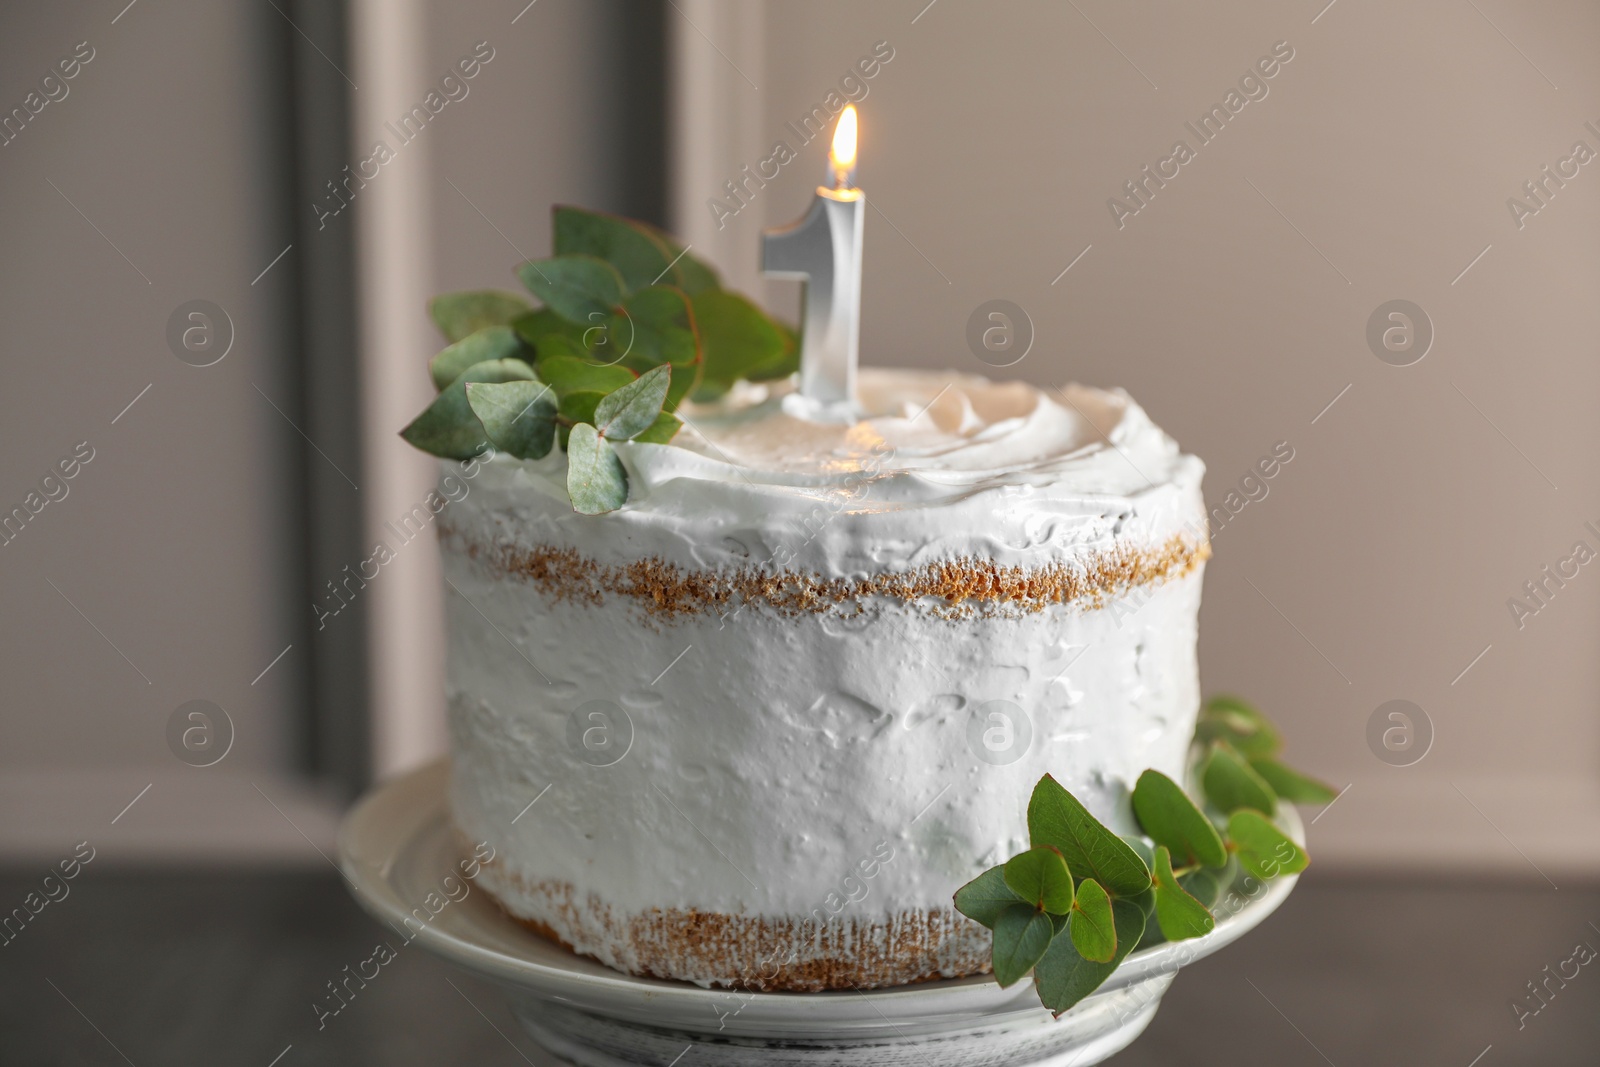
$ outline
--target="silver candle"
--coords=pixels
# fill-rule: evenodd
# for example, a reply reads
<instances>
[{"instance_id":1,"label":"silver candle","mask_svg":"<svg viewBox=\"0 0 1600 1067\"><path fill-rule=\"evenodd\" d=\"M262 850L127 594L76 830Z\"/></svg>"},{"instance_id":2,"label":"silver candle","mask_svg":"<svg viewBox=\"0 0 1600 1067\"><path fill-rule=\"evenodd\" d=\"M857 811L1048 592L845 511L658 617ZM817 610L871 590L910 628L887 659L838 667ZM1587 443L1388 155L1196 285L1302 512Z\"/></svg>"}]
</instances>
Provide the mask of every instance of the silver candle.
<instances>
[{"instance_id":1,"label":"silver candle","mask_svg":"<svg viewBox=\"0 0 1600 1067\"><path fill-rule=\"evenodd\" d=\"M856 159L857 121L855 106L847 105L837 124L829 159L833 187L819 186L807 215L792 225L763 232L762 269L769 276L804 281L799 388L804 395L823 403L854 402L858 358L865 198L861 190L852 186Z\"/></svg>"}]
</instances>

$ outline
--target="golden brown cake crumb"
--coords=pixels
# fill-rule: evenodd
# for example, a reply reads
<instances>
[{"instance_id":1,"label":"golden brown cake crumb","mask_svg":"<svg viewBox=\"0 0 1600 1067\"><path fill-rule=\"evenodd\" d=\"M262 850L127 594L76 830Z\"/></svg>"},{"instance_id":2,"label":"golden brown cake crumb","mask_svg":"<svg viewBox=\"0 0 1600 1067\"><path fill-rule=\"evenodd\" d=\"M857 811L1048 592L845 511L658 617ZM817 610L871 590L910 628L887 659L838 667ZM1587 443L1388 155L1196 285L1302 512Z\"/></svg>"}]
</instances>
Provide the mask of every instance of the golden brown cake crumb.
<instances>
[{"instance_id":1,"label":"golden brown cake crumb","mask_svg":"<svg viewBox=\"0 0 1600 1067\"><path fill-rule=\"evenodd\" d=\"M835 916L821 924L813 918L749 917L691 910L655 908L621 922L597 899L580 900L570 884L545 881L533 882L511 875L519 892L539 898L565 922L603 937L612 951L631 960L626 971L646 977L682 980L682 975L708 975L712 986L753 991L815 991L878 988L990 972L989 936L981 927L951 909L905 911L887 920ZM516 914L489 891L504 912L529 931L576 952L549 922Z\"/></svg>"},{"instance_id":2,"label":"golden brown cake crumb","mask_svg":"<svg viewBox=\"0 0 1600 1067\"><path fill-rule=\"evenodd\" d=\"M597 604L609 597L631 597L650 615L666 619L699 614L728 614L747 606L765 608L787 617L810 613L857 614L874 598L927 606L934 614L955 618L1029 615L1054 605L1073 605L1092 610L1133 588L1187 575L1210 556L1210 545L1175 535L1157 549L1120 545L1079 560L1036 567L1004 566L990 560L962 558L926 564L911 570L841 580L790 570L771 572L752 565L729 571L689 570L654 557L620 565L601 564L568 547L463 544L468 555L495 574L522 578L551 600ZM460 533L441 527L442 536L461 539Z\"/></svg>"}]
</instances>

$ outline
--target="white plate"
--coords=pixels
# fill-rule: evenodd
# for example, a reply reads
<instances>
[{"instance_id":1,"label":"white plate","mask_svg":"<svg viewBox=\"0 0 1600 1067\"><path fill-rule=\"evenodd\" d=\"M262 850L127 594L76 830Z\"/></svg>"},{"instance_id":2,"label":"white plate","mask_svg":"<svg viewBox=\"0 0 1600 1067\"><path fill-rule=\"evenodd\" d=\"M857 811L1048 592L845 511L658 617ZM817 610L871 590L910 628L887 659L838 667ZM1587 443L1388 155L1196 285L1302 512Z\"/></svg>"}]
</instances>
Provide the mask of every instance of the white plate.
<instances>
[{"instance_id":1,"label":"white plate","mask_svg":"<svg viewBox=\"0 0 1600 1067\"><path fill-rule=\"evenodd\" d=\"M1177 969L1236 940L1277 908L1296 884L1293 876L1236 888L1218 904L1216 930L1202 938L1135 951L1095 994L1056 1021L1039 1004L1029 979L1003 990L988 976L930 982L886 990L810 993L737 993L621 974L526 931L479 890L431 915L421 904L450 874L458 877L461 855L451 832L446 799L447 764L442 761L374 788L346 817L339 839L340 864L362 906L404 938L505 987L522 1022L544 1046L576 1063L598 1067L668 1063L690 1043L701 1049L689 1064L974 1064L1095 1064L1125 1046L1144 1028ZM1282 823L1297 840L1304 839L1299 819L1285 806Z\"/></svg>"}]
</instances>

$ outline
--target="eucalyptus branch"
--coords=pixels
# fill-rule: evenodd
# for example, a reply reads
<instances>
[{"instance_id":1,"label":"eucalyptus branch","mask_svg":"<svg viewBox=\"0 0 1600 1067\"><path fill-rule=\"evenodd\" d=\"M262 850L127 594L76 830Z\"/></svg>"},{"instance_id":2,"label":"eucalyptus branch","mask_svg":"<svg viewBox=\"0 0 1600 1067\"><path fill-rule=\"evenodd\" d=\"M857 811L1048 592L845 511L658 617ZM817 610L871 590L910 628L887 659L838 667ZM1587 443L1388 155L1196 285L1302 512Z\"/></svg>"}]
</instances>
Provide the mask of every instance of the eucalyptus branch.
<instances>
[{"instance_id":1,"label":"eucalyptus branch","mask_svg":"<svg viewBox=\"0 0 1600 1067\"><path fill-rule=\"evenodd\" d=\"M1048 774L1037 783L1027 809L1031 849L979 875L954 893L955 909L993 931L992 970L1003 987L1032 973L1041 1002L1058 1016L1097 989L1135 948L1203 936L1216 928L1212 907L1241 869L1263 880L1302 871L1310 861L1307 853L1272 821L1280 799L1296 803L1328 803L1335 795L1329 787L1277 762L1283 739L1259 711L1234 697L1214 697L1201 712L1196 730L1197 775L1205 797L1198 804L1176 782L1152 768L1141 774L1130 798L1141 836L1119 838Z\"/></svg>"},{"instance_id":2,"label":"eucalyptus branch","mask_svg":"<svg viewBox=\"0 0 1600 1067\"><path fill-rule=\"evenodd\" d=\"M401 434L413 445L436 455L465 461L489 444L517 459L539 460L558 446L567 452L567 488L575 510L595 514L622 507L628 497L627 472L611 445L617 441L668 444L683 423L672 413L685 398L712 399L725 393L737 379L762 380L789 377L798 365L798 339L792 329L770 318L745 297L722 288L716 272L690 254L676 240L644 223L562 206L554 210L554 257L522 264L516 273L543 306L499 290L443 294L430 303L430 314L449 343L429 364L438 397Z\"/></svg>"}]
</instances>

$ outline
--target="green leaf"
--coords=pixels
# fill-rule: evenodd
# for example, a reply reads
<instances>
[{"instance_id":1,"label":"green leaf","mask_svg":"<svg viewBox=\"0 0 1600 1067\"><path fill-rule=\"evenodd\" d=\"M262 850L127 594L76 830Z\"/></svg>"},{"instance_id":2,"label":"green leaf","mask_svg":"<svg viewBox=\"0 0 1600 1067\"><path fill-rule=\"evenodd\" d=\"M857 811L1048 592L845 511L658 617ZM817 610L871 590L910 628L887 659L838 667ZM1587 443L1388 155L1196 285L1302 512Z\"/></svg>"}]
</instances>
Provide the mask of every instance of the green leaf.
<instances>
[{"instance_id":1,"label":"green leaf","mask_svg":"<svg viewBox=\"0 0 1600 1067\"><path fill-rule=\"evenodd\" d=\"M1229 696L1214 696L1200 713L1196 728L1196 740L1205 746L1216 740L1225 741L1246 757L1271 756L1280 751L1283 744L1281 736L1269 720L1254 706L1238 698Z\"/></svg>"},{"instance_id":2,"label":"green leaf","mask_svg":"<svg viewBox=\"0 0 1600 1067\"><path fill-rule=\"evenodd\" d=\"M1047 846L1038 846L1014 857L1003 866L1005 884L1023 899L1042 910L1056 914L1065 914L1072 908L1074 896L1073 881L1068 866L1059 852Z\"/></svg>"},{"instance_id":3,"label":"green leaf","mask_svg":"<svg viewBox=\"0 0 1600 1067\"><path fill-rule=\"evenodd\" d=\"M619 274L627 292L634 292L663 280L675 280L670 272L675 251L645 224L618 216L563 205L553 208L553 243L556 256L581 254L607 261Z\"/></svg>"},{"instance_id":4,"label":"green leaf","mask_svg":"<svg viewBox=\"0 0 1600 1067\"><path fill-rule=\"evenodd\" d=\"M610 444L601 438L593 426L583 423L572 427L568 443L568 464L567 487L574 509L580 513L593 515L615 510L626 502L628 490L627 472Z\"/></svg>"},{"instance_id":5,"label":"green leaf","mask_svg":"<svg viewBox=\"0 0 1600 1067\"><path fill-rule=\"evenodd\" d=\"M760 381L787 377L797 372L799 368L800 348L800 336L796 329L781 321L774 319L773 323L783 337L785 344L785 352L776 362L760 370L752 380Z\"/></svg>"},{"instance_id":6,"label":"green leaf","mask_svg":"<svg viewBox=\"0 0 1600 1067\"><path fill-rule=\"evenodd\" d=\"M550 387L535 380L510 382L505 384L469 383L466 388L469 405L481 424L488 438L497 448L519 459L540 459L551 451L555 432L556 396Z\"/></svg>"},{"instance_id":7,"label":"green leaf","mask_svg":"<svg viewBox=\"0 0 1600 1067\"><path fill-rule=\"evenodd\" d=\"M448 459L465 460L480 454L490 442L469 404L465 385L472 382L498 383L536 379L532 368L519 359L504 359L470 366L437 396L425 411L400 433L403 438L419 449Z\"/></svg>"},{"instance_id":8,"label":"green leaf","mask_svg":"<svg viewBox=\"0 0 1600 1067\"><path fill-rule=\"evenodd\" d=\"M746 298L736 293L720 290L703 292L694 298L693 307L704 355L704 377L709 380L730 383L741 378L755 380L765 370L776 369L788 350L786 339L774 321Z\"/></svg>"},{"instance_id":9,"label":"green leaf","mask_svg":"<svg viewBox=\"0 0 1600 1067\"><path fill-rule=\"evenodd\" d=\"M1209 801L1221 812L1230 813L1242 809L1253 809L1270 816L1276 812L1276 797L1270 785L1225 741L1213 741L1201 775L1204 790Z\"/></svg>"},{"instance_id":10,"label":"green leaf","mask_svg":"<svg viewBox=\"0 0 1600 1067\"><path fill-rule=\"evenodd\" d=\"M1153 846L1142 837L1130 835L1119 835L1124 842L1136 853L1145 864L1147 869L1153 864L1154 860Z\"/></svg>"},{"instance_id":11,"label":"green leaf","mask_svg":"<svg viewBox=\"0 0 1600 1067\"><path fill-rule=\"evenodd\" d=\"M1054 928L1050 916L1027 903L1010 905L1002 910L994 926L992 953L993 975L1002 987L1009 986L1027 974L1045 953L1054 935Z\"/></svg>"},{"instance_id":12,"label":"green leaf","mask_svg":"<svg viewBox=\"0 0 1600 1067\"><path fill-rule=\"evenodd\" d=\"M1135 851L1092 816L1085 807L1051 776L1046 775L1037 783L1030 799L1027 815L1031 841L1034 846L1049 845L1060 851L1068 866L1079 877L1092 877L1114 896L1130 896L1144 891L1150 884L1149 870Z\"/></svg>"},{"instance_id":13,"label":"green leaf","mask_svg":"<svg viewBox=\"0 0 1600 1067\"><path fill-rule=\"evenodd\" d=\"M1250 766L1270 787L1279 799L1302 805L1318 805L1331 803L1338 793L1328 785L1294 770L1275 759L1264 756L1248 760Z\"/></svg>"},{"instance_id":14,"label":"green leaf","mask_svg":"<svg viewBox=\"0 0 1600 1067\"><path fill-rule=\"evenodd\" d=\"M669 276L677 286L691 296L707 290L721 288L721 281L715 269L689 252L675 237L647 223L638 222L639 227L665 245L674 263L673 271Z\"/></svg>"},{"instance_id":15,"label":"green leaf","mask_svg":"<svg viewBox=\"0 0 1600 1067\"><path fill-rule=\"evenodd\" d=\"M535 366L537 371L546 361L554 359L572 359L588 365L604 364L604 361L593 360L589 351L567 336L551 334L543 337L535 348L537 359ZM605 330L598 330L599 334Z\"/></svg>"},{"instance_id":16,"label":"green leaf","mask_svg":"<svg viewBox=\"0 0 1600 1067\"><path fill-rule=\"evenodd\" d=\"M570 423L593 423L596 411L605 394L592 391L571 392L560 398L558 411L561 418Z\"/></svg>"},{"instance_id":17,"label":"green leaf","mask_svg":"<svg viewBox=\"0 0 1600 1067\"><path fill-rule=\"evenodd\" d=\"M1234 813L1229 819L1228 834L1243 868L1260 879L1270 879L1283 874L1297 874L1305 869L1310 861L1306 852L1267 818L1256 811L1242 810Z\"/></svg>"},{"instance_id":18,"label":"green leaf","mask_svg":"<svg viewBox=\"0 0 1600 1067\"><path fill-rule=\"evenodd\" d=\"M1209 910L1215 905L1229 879L1225 877L1225 868L1198 868L1178 877L1178 883L1187 892Z\"/></svg>"},{"instance_id":19,"label":"green leaf","mask_svg":"<svg viewBox=\"0 0 1600 1067\"><path fill-rule=\"evenodd\" d=\"M629 440L650 428L662 413L661 408L666 398L672 370L671 365L661 365L606 395L599 403L594 413L594 424L601 435L612 440Z\"/></svg>"},{"instance_id":20,"label":"green leaf","mask_svg":"<svg viewBox=\"0 0 1600 1067\"><path fill-rule=\"evenodd\" d=\"M1035 988L1043 1005L1058 1016L1092 993L1109 977L1139 942L1145 929L1146 913L1132 898L1111 900L1116 947L1112 960L1103 963L1086 960L1078 950L1070 936L1053 938L1044 956L1034 967Z\"/></svg>"},{"instance_id":21,"label":"green leaf","mask_svg":"<svg viewBox=\"0 0 1600 1067\"><path fill-rule=\"evenodd\" d=\"M587 356L587 337L593 335L595 327L568 321L548 308L541 308L518 317L511 324L514 331L533 348L539 359L557 355Z\"/></svg>"},{"instance_id":22,"label":"green leaf","mask_svg":"<svg viewBox=\"0 0 1600 1067\"><path fill-rule=\"evenodd\" d=\"M658 284L630 296L623 306L638 328L631 358L648 360L650 366L667 361L681 367L690 364L701 358L695 333L696 323L689 298L679 288Z\"/></svg>"},{"instance_id":23,"label":"green leaf","mask_svg":"<svg viewBox=\"0 0 1600 1067\"><path fill-rule=\"evenodd\" d=\"M956 910L971 919L992 930L1003 910L1010 905L1027 902L1006 884L1003 866L996 866L989 869L956 891L954 898Z\"/></svg>"},{"instance_id":24,"label":"green leaf","mask_svg":"<svg viewBox=\"0 0 1600 1067\"><path fill-rule=\"evenodd\" d=\"M682 421L673 414L663 413L645 430L631 440L638 443L648 443L665 444L670 442L682 426Z\"/></svg>"},{"instance_id":25,"label":"green leaf","mask_svg":"<svg viewBox=\"0 0 1600 1067\"><path fill-rule=\"evenodd\" d=\"M661 245L673 267L665 277L655 279L676 285L692 296L702 291L721 288L721 283L716 270L692 254L672 235L648 223L638 220L625 219L626 223Z\"/></svg>"},{"instance_id":26,"label":"green leaf","mask_svg":"<svg viewBox=\"0 0 1600 1067\"><path fill-rule=\"evenodd\" d=\"M1107 963L1115 958L1117 943L1111 900L1105 889L1092 879L1085 879L1079 884L1072 908L1070 934L1073 945L1084 959L1092 962Z\"/></svg>"},{"instance_id":27,"label":"green leaf","mask_svg":"<svg viewBox=\"0 0 1600 1067\"><path fill-rule=\"evenodd\" d=\"M508 358L517 358L526 361L529 354L524 344L510 326L495 325L482 328L448 346L435 356L430 363L430 371L437 391L442 391L469 367L479 363Z\"/></svg>"},{"instance_id":28,"label":"green leaf","mask_svg":"<svg viewBox=\"0 0 1600 1067\"><path fill-rule=\"evenodd\" d=\"M721 288L721 282L719 276L713 267L677 246L676 242L669 239L669 248L676 258L675 273L677 277L677 285L692 297L706 291Z\"/></svg>"},{"instance_id":29,"label":"green leaf","mask_svg":"<svg viewBox=\"0 0 1600 1067\"><path fill-rule=\"evenodd\" d=\"M460 341L481 329L491 326L507 325L530 310L528 303L519 296L494 290L456 292L439 295L429 302L429 314L449 342Z\"/></svg>"},{"instance_id":30,"label":"green leaf","mask_svg":"<svg viewBox=\"0 0 1600 1067\"><path fill-rule=\"evenodd\" d=\"M1155 769L1147 769L1140 776L1132 795L1132 806L1142 828L1157 844L1166 846L1186 866L1200 863L1209 867L1222 867L1227 861L1227 853L1216 827L1173 780Z\"/></svg>"},{"instance_id":31,"label":"green leaf","mask_svg":"<svg viewBox=\"0 0 1600 1067\"><path fill-rule=\"evenodd\" d=\"M577 392L609 393L636 380L634 373L624 367L594 364L572 356L557 356L539 361L539 378L552 386L561 397Z\"/></svg>"},{"instance_id":32,"label":"green leaf","mask_svg":"<svg viewBox=\"0 0 1600 1067\"><path fill-rule=\"evenodd\" d=\"M1148 918L1154 914L1155 897L1153 881L1142 893L1125 898L1115 898L1124 899L1133 903L1140 907Z\"/></svg>"},{"instance_id":33,"label":"green leaf","mask_svg":"<svg viewBox=\"0 0 1600 1067\"><path fill-rule=\"evenodd\" d=\"M732 383L714 381L702 377L689 397L696 403L710 403L719 399L728 393Z\"/></svg>"},{"instance_id":34,"label":"green leaf","mask_svg":"<svg viewBox=\"0 0 1600 1067\"><path fill-rule=\"evenodd\" d=\"M592 344L593 359L603 362L617 362L641 372L666 362L674 365L673 383L665 402L669 409L674 408L696 383L701 372L701 351L694 318L688 299L681 290L667 286L654 286L635 294L626 301L621 312L611 317L601 343Z\"/></svg>"},{"instance_id":35,"label":"green leaf","mask_svg":"<svg viewBox=\"0 0 1600 1067\"><path fill-rule=\"evenodd\" d=\"M1169 853L1165 846L1157 846L1154 872L1155 912L1160 929L1167 940L1176 941L1202 936L1214 929L1215 919L1201 902L1187 892L1174 876Z\"/></svg>"},{"instance_id":36,"label":"green leaf","mask_svg":"<svg viewBox=\"0 0 1600 1067\"><path fill-rule=\"evenodd\" d=\"M517 271L524 284L551 309L570 322L587 326L603 326L623 298L623 282L616 269L603 260L587 255L570 255L523 263Z\"/></svg>"}]
</instances>

